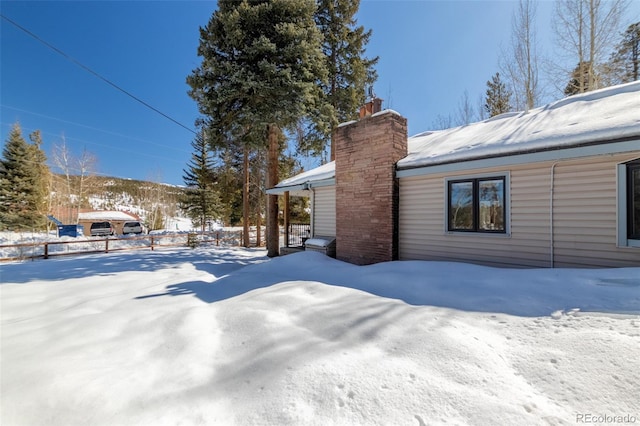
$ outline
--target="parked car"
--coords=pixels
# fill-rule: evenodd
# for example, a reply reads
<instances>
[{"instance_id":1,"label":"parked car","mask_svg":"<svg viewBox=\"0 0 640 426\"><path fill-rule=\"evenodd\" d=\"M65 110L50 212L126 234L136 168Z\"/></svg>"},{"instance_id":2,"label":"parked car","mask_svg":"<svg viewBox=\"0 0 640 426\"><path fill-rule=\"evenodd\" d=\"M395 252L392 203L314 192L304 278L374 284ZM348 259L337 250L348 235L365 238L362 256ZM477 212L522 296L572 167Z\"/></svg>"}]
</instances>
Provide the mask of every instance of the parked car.
<instances>
[{"instance_id":1,"label":"parked car","mask_svg":"<svg viewBox=\"0 0 640 426\"><path fill-rule=\"evenodd\" d=\"M90 228L90 236L100 236L115 235L115 230L110 222L93 222Z\"/></svg>"},{"instance_id":2,"label":"parked car","mask_svg":"<svg viewBox=\"0 0 640 426\"><path fill-rule=\"evenodd\" d=\"M142 234L143 232L143 228L140 222L134 221L130 222L125 222L123 226L123 230L122 232L124 235L129 234Z\"/></svg>"}]
</instances>

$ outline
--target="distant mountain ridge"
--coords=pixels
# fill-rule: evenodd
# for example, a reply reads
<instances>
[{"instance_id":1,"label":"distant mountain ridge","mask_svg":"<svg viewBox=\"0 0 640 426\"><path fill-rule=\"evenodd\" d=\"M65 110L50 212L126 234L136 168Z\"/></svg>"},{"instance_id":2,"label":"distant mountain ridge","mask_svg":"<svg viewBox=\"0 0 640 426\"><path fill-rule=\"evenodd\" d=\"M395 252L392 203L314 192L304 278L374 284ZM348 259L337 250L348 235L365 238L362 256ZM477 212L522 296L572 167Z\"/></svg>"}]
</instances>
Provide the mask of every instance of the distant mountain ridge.
<instances>
[{"instance_id":1,"label":"distant mountain ridge","mask_svg":"<svg viewBox=\"0 0 640 426\"><path fill-rule=\"evenodd\" d=\"M77 213L95 210L110 210L131 212L139 216L150 229L160 229L165 227L165 218L183 217L179 208L179 200L184 188L173 185L139 180L100 176L91 176L87 177L59 175L54 175L54 188L51 194L51 212L62 221L68 223L74 223L77 219Z\"/></svg>"}]
</instances>

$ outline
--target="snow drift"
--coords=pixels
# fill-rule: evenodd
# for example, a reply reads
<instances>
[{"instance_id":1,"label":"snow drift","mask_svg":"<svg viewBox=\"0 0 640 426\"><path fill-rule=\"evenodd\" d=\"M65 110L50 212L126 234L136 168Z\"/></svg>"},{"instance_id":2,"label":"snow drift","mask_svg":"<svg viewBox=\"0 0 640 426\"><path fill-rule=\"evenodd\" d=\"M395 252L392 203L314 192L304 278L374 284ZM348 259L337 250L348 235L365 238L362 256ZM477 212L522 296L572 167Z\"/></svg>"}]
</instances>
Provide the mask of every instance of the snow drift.
<instances>
[{"instance_id":1,"label":"snow drift","mask_svg":"<svg viewBox=\"0 0 640 426\"><path fill-rule=\"evenodd\" d=\"M363 267L350 265L310 252L267 261L263 251L202 248L123 253L2 265L1 297L2 357L0 423L10 425L207 425L282 425L573 424L584 416L640 416L637 395L640 372L640 268L605 270L503 270L462 264L431 262L396 262Z\"/></svg>"}]
</instances>

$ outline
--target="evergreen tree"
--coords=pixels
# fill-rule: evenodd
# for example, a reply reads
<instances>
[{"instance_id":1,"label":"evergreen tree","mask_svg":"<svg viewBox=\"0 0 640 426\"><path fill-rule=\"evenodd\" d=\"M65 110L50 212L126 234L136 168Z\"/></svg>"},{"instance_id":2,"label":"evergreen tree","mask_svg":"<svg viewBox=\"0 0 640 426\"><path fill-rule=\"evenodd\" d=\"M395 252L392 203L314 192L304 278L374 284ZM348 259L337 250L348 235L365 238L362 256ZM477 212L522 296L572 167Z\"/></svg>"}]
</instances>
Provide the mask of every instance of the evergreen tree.
<instances>
[{"instance_id":1,"label":"evergreen tree","mask_svg":"<svg viewBox=\"0 0 640 426\"><path fill-rule=\"evenodd\" d=\"M29 135L29 138L32 143L29 147L33 159L35 188L35 197L37 201L38 220L40 220L45 224L47 223L45 218L51 209L49 203L52 184L52 177L50 169L46 164L47 158L42 148L42 139L40 130L36 130ZM40 228L40 225L35 226Z\"/></svg>"},{"instance_id":2,"label":"evergreen tree","mask_svg":"<svg viewBox=\"0 0 640 426\"><path fill-rule=\"evenodd\" d=\"M243 180L242 165L243 161L242 156L242 150L225 149L217 151L217 164L215 168L215 175L218 186L221 209L221 218L225 226L236 226L241 223L242 217L242 194Z\"/></svg>"},{"instance_id":3,"label":"evergreen tree","mask_svg":"<svg viewBox=\"0 0 640 426\"><path fill-rule=\"evenodd\" d=\"M314 22L315 2L311 0L219 0L217 8L206 27L201 29L198 53L202 58L202 64L187 77L187 82L191 87L189 94L198 104L200 112L204 115L213 146L223 146L226 141L234 139L259 147L268 148L268 169L266 187L274 187L278 181L278 140L284 129L294 129L300 118L323 109L323 100L318 82L325 81L327 74L321 48L321 35ZM279 246L277 196L269 195L267 199L267 249L269 257L277 255Z\"/></svg>"},{"instance_id":4,"label":"evergreen tree","mask_svg":"<svg viewBox=\"0 0 640 426\"><path fill-rule=\"evenodd\" d=\"M315 18L316 23L323 36L322 48L328 72L328 82L322 85L323 91L335 114L322 120L322 125L330 124L329 128L325 130L333 131L338 123L356 119L360 108L366 101L366 87L373 85L377 78L377 73L374 68L379 58L365 59L365 47L371 37L371 30L365 31L364 26L358 26L355 16L359 8L360 0L319 0ZM330 156L333 161L335 155L335 150L333 138L331 138ZM315 125L316 132L322 129Z\"/></svg>"},{"instance_id":5,"label":"evergreen tree","mask_svg":"<svg viewBox=\"0 0 640 426\"><path fill-rule=\"evenodd\" d=\"M35 135L37 143L33 144L27 143L23 137L20 126L16 123L12 129L3 150L3 156L0 160L0 229L16 231L22 231L38 229L43 229L46 223L46 218L43 214L43 207L46 203L46 196L43 192L45 173L45 164L46 158L40 147L39 133Z\"/></svg>"},{"instance_id":6,"label":"evergreen tree","mask_svg":"<svg viewBox=\"0 0 640 426\"><path fill-rule=\"evenodd\" d=\"M589 91L594 89L590 86L594 80L590 77L590 73L591 65L584 62L577 65L573 72L570 80L564 90L564 94L568 96Z\"/></svg>"},{"instance_id":7,"label":"evergreen tree","mask_svg":"<svg viewBox=\"0 0 640 426\"><path fill-rule=\"evenodd\" d=\"M500 74L496 73L489 82L487 80L487 89L484 107L490 117L511 111L510 99L511 94L504 83L501 81Z\"/></svg>"},{"instance_id":8,"label":"evergreen tree","mask_svg":"<svg viewBox=\"0 0 640 426\"><path fill-rule=\"evenodd\" d=\"M184 170L183 180L187 187L180 203L180 207L192 221L195 226L199 226L205 232L207 222L219 219L220 215L219 205L220 203L215 181L213 163L209 146L202 134L199 134L191 144L194 150L188 169Z\"/></svg>"},{"instance_id":9,"label":"evergreen tree","mask_svg":"<svg viewBox=\"0 0 640 426\"><path fill-rule=\"evenodd\" d=\"M620 42L616 47L609 63L609 67L611 71L611 76L612 84L620 84L635 81L640 78L640 21L630 25L624 33Z\"/></svg>"}]
</instances>

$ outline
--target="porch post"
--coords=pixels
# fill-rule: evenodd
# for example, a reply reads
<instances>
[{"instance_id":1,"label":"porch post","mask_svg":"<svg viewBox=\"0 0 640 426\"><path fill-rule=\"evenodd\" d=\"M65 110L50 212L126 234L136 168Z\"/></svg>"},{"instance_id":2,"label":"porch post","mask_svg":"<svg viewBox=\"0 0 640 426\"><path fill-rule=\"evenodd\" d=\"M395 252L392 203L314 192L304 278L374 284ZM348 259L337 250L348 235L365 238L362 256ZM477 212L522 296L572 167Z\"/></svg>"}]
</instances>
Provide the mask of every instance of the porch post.
<instances>
[{"instance_id":1,"label":"porch post","mask_svg":"<svg viewBox=\"0 0 640 426\"><path fill-rule=\"evenodd\" d=\"M290 195L289 191L285 191L284 194L284 231L285 247L289 247L289 222L290 218L289 201L289 195Z\"/></svg>"}]
</instances>

